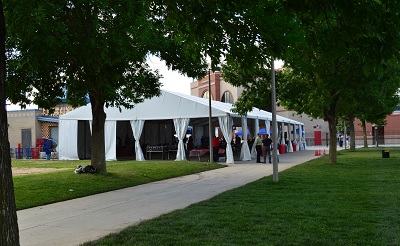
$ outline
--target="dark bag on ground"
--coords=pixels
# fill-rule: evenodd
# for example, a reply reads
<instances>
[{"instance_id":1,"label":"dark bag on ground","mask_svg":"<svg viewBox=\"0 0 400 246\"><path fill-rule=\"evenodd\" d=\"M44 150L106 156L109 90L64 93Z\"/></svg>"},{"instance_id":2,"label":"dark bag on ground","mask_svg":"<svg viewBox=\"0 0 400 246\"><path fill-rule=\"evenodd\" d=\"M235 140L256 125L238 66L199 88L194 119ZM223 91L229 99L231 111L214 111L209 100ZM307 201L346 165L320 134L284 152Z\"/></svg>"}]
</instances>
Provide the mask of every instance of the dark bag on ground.
<instances>
[{"instance_id":1,"label":"dark bag on ground","mask_svg":"<svg viewBox=\"0 0 400 246\"><path fill-rule=\"evenodd\" d=\"M75 169L75 173L94 173L96 172L96 168L95 167L91 165L86 165L88 166L82 167L81 165L77 165L79 166Z\"/></svg>"}]
</instances>

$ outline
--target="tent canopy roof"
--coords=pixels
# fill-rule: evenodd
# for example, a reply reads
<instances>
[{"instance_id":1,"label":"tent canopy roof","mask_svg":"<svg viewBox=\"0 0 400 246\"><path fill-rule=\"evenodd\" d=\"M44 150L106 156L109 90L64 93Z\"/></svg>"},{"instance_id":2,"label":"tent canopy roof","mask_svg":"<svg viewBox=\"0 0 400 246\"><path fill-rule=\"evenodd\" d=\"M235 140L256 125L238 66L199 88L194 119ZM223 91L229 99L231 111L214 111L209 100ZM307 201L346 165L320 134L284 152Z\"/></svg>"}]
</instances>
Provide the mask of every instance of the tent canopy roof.
<instances>
[{"instance_id":1,"label":"tent canopy roof","mask_svg":"<svg viewBox=\"0 0 400 246\"><path fill-rule=\"evenodd\" d=\"M144 102L138 104L132 109L121 107L121 111L117 108L113 107L105 108L106 120L128 121L129 120L165 120L179 118L207 118L209 115L209 103L208 99L198 97L170 91L162 90L160 96L144 100ZM61 120L92 120L91 105L88 104L61 116L60 117ZM212 100L211 103L212 113L212 117L216 117L229 115L233 117L242 117L232 111L234 105ZM247 114L247 118L266 120L272 120L272 114L269 112L255 108ZM277 116L277 121L280 122L303 125L303 123L279 116Z\"/></svg>"}]
</instances>

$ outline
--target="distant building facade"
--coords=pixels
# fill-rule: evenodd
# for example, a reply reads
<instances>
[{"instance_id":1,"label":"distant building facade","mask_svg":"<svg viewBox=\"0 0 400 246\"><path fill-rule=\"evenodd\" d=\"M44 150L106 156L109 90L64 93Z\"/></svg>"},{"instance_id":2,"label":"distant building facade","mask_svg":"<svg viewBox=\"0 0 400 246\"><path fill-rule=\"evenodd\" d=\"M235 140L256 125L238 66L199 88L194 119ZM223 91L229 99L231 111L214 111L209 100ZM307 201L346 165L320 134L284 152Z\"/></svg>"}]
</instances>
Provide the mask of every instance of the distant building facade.
<instances>
[{"instance_id":1,"label":"distant building facade","mask_svg":"<svg viewBox=\"0 0 400 246\"><path fill-rule=\"evenodd\" d=\"M312 118L304 113L299 115L294 111L289 111L282 107L277 107L277 114L284 117L290 118L294 120L299 121L304 123L305 138L308 146L328 146L329 140L330 139L329 134L329 126L328 122L321 119L316 119Z\"/></svg>"},{"instance_id":2,"label":"distant building facade","mask_svg":"<svg viewBox=\"0 0 400 246\"><path fill-rule=\"evenodd\" d=\"M397 107L395 111L390 115L386 116L386 126L375 126L369 123L366 123L367 139L369 145L376 145L376 139L378 139L378 145L400 145L400 107ZM354 124L355 126L355 137L356 145L364 145L363 131L360 120L356 119Z\"/></svg>"},{"instance_id":3,"label":"distant building facade","mask_svg":"<svg viewBox=\"0 0 400 246\"><path fill-rule=\"evenodd\" d=\"M243 91L243 87L235 87L224 81L222 76L222 72L217 71L210 73L210 78L211 92L209 90L209 77L208 75L197 81L193 81L191 84L191 95L207 98L211 95L213 100L231 103L235 103ZM329 135L329 126L328 122L321 119L314 119L305 114L298 114L294 111L289 111L282 107L277 107L277 114L281 116L293 119L304 123L305 136L307 145L312 146L328 146L330 136ZM386 120L387 124L382 127L378 127L378 144L400 144L400 106L392 114L387 116ZM356 118L355 127L356 145L363 145L363 136L360 121ZM372 145L376 143L375 138L375 128L369 123L367 123L368 144Z\"/></svg>"},{"instance_id":4,"label":"distant building facade","mask_svg":"<svg viewBox=\"0 0 400 246\"><path fill-rule=\"evenodd\" d=\"M328 135L329 135L328 123L322 120L313 119L304 114L300 115L297 115L296 112L287 110L282 107L277 107L277 114L281 116L293 119L304 123L304 128L306 135L306 141L307 145L326 145L329 141ZM223 77L221 72L217 71L217 72L210 72L211 95L213 100L231 103L235 103L242 93L243 91L243 87L236 87L224 81ZM199 97L208 98L209 94L209 77L208 75L203 78L197 81L193 81L191 84L191 95L197 96Z\"/></svg>"},{"instance_id":5,"label":"distant building facade","mask_svg":"<svg viewBox=\"0 0 400 246\"><path fill-rule=\"evenodd\" d=\"M58 142L58 117L74 109L73 107L66 103L66 100L56 106L53 114L50 114L48 110L38 109L31 109L21 110L7 111L8 123L8 129L10 148L15 149L20 145L23 149L36 146L36 140L39 138L51 138Z\"/></svg>"},{"instance_id":6,"label":"distant building facade","mask_svg":"<svg viewBox=\"0 0 400 246\"><path fill-rule=\"evenodd\" d=\"M191 95L192 95L204 98L209 98L209 95L211 94L211 99L216 101L220 101L228 103L235 103L243 91L243 87L236 87L229 84L225 82L221 75L222 73L218 71L215 72L210 72L210 77L211 93L210 94L209 88L209 77L208 75L201 79L191 83Z\"/></svg>"}]
</instances>

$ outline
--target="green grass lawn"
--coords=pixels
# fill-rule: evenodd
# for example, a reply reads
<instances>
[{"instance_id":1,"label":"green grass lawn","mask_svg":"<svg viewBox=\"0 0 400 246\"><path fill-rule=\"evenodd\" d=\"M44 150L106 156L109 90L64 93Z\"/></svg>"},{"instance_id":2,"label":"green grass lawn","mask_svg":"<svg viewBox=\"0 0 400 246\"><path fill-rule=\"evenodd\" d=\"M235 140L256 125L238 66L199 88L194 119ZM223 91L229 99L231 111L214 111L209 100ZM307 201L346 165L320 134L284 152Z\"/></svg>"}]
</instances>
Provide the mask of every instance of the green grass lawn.
<instances>
[{"instance_id":1,"label":"green grass lawn","mask_svg":"<svg viewBox=\"0 0 400 246\"><path fill-rule=\"evenodd\" d=\"M334 165L327 164L328 155L279 173L279 183L274 183L270 176L242 187L226 192L211 199L128 228L120 233L110 235L99 241L88 243L84 245L400 245L400 148L390 148L390 158L382 158L380 149L359 149L355 152L341 151L338 155L338 163Z\"/></svg>"},{"instance_id":2,"label":"green grass lawn","mask_svg":"<svg viewBox=\"0 0 400 246\"><path fill-rule=\"evenodd\" d=\"M36 160L12 159L12 167L27 168L67 168L67 169L54 172L16 176L13 177L16 202L17 210L38 206L104 192L133 186L156 181L190 174L223 167L224 166L216 163L186 161L146 161L142 162L130 161L117 161L107 162L107 168L108 174L105 176L98 174L78 174L74 173L74 169L79 165L85 166L90 164L90 161L80 161Z\"/></svg>"}]
</instances>

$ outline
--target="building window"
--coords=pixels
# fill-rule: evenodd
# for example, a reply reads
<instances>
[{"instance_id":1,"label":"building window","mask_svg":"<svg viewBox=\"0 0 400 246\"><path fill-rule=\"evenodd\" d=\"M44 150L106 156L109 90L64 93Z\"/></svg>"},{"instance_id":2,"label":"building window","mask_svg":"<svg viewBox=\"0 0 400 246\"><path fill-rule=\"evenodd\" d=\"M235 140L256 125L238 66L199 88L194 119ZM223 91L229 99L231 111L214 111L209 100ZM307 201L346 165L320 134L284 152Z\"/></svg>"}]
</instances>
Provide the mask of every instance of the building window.
<instances>
[{"instance_id":1,"label":"building window","mask_svg":"<svg viewBox=\"0 0 400 246\"><path fill-rule=\"evenodd\" d=\"M225 91L222 96L221 102L229 103L233 104L233 98L232 94L228 91Z\"/></svg>"},{"instance_id":2,"label":"building window","mask_svg":"<svg viewBox=\"0 0 400 246\"><path fill-rule=\"evenodd\" d=\"M202 98L207 98L208 100L210 93L209 95L209 91L205 91L203 94ZM211 94L211 98L212 100L212 96Z\"/></svg>"}]
</instances>

